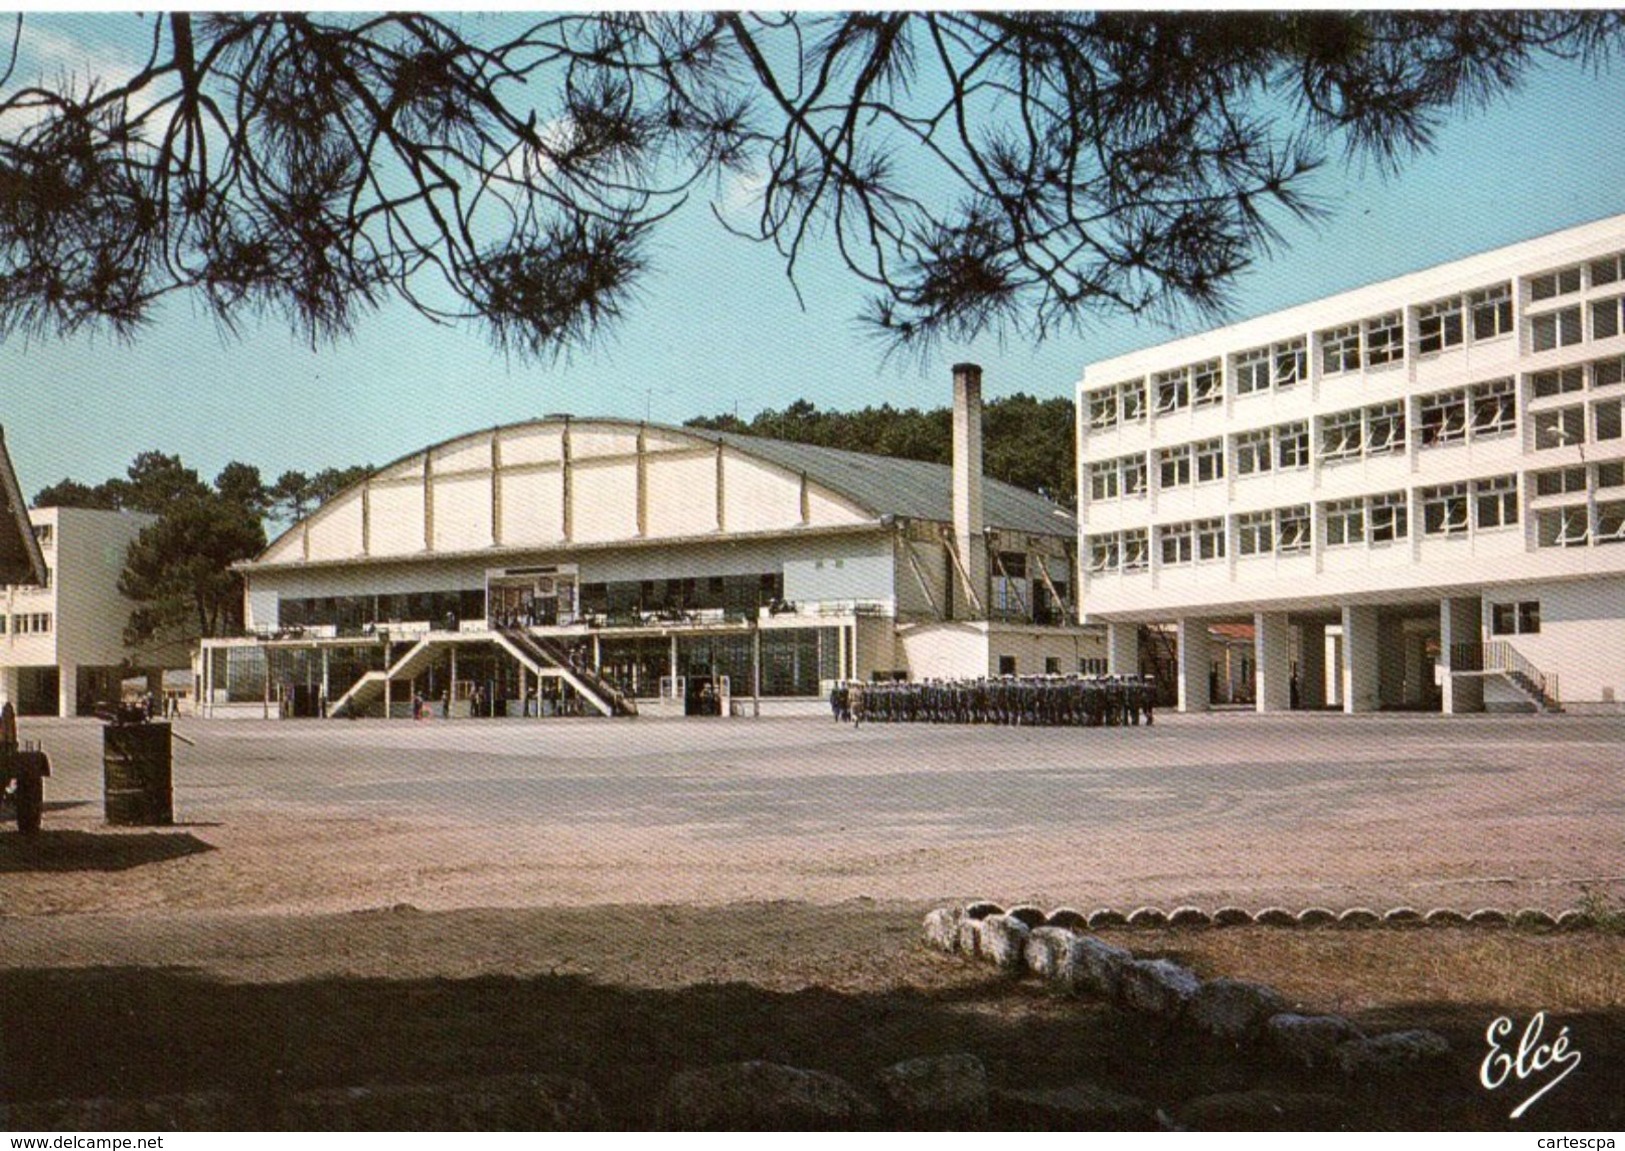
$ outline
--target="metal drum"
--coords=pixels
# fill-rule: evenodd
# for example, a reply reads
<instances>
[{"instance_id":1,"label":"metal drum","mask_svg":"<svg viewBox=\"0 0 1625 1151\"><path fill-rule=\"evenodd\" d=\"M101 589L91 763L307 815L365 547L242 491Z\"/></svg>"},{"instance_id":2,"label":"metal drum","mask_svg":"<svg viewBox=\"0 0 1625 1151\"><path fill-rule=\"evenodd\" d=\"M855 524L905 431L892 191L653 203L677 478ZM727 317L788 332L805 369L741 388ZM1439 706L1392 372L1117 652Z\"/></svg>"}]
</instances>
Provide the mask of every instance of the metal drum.
<instances>
[{"instance_id":1,"label":"metal drum","mask_svg":"<svg viewBox=\"0 0 1625 1151\"><path fill-rule=\"evenodd\" d=\"M171 725L167 723L138 723L104 727L104 795L106 822L114 825L137 826L169 825L173 823L172 752Z\"/></svg>"}]
</instances>

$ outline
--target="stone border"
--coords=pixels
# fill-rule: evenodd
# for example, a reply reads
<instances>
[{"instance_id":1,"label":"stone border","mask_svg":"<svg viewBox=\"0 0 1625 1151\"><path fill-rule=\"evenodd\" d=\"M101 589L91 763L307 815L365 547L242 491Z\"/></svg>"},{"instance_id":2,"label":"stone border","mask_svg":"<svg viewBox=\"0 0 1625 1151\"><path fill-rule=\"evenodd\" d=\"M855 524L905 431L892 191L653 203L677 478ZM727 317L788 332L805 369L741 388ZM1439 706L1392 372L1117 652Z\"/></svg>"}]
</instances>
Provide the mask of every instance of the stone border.
<instances>
[{"instance_id":1,"label":"stone border","mask_svg":"<svg viewBox=\"0 0 1625 1151\"><path fill-rule=\"evenodd\" d=\"M1126 912L1104 906L1086 914L1071 907L1060 907L1046 914L1034 904L1021 904L1007 909L989 900L976 900L953 910L962 920L982 920L997 914L1013 917L1032 929L1042 926L1062 927L1077 931L1128 928L1159 929L1191 929L1255 925L1274 927L1327 927L1345 929L1411 929L1421 927L1515 928L1532 931L1585 930L1596 926L1595 918L1583 909L1571 908L1554 915L1541 909L1527 908L1511 911L1483 907L1467 912L1438 907L1425 913L1406 905L1381 912L1356 905L1338 912L1322 906L1307 907L1297 912L1278 906L1266 906L1255 913L1229 904L1209 912L1197 907L1181 905L1168 912L1154 906L1140 906Z\"/></svg>"},{"instance_id":2,"label":"stone border","mask_svg":"<svg viewBox=\"0 0 1625 1151\"><path fill-rule=\"evenodd\" d=\"M1291 1010L1287 999L1271 987L1225 978L1203 981L1186 967L1167 959L1143 959L1078 927L1074 910L1060 909L1050 917L1061 922L1031 926L1025 916L991 910L997 906L982 900L968 906L936 908L925 916L923 927L926 944L946 952L986 961L1013 975L1035 975L1065 993L1091 996L1167 1027L1194 1030L1221 1041L1270 1051L1281 1060L1311 1069L1338 1069L1348 1079L1378 1078L1440 1061L1451 1053L1448 1040L1432 1031L1415 1029L1368 1036L1342 1015L1304 1015ZM1396 909L1386 917L1358 907L1337 915L1320 908L1310 922L1336 927L1415 926L1427 921L1412 909ZM1169 915L1156 908L1140 908L1125 916L1112 910L1111 925L1196 925L1197 909L1179 908ZM1213 924L1215 916L1203 916L1201 922ZM1252 920L1267 923L1262 912Z\"/></svg>"}]
</instances>

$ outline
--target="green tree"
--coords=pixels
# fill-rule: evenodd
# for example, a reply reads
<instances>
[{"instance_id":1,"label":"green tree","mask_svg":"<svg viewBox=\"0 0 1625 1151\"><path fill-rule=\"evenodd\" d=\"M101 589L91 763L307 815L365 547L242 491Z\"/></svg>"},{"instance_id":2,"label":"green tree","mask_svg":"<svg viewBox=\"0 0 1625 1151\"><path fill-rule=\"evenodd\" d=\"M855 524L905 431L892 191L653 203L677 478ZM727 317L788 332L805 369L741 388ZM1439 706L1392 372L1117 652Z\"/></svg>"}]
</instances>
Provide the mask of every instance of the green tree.
<instances>
[{"instance_id":1,"label":"green tree","mask_svg":"<svg viewBox=\"0 0 1625 1151\"><path fill-rule=\"evenodd\" d=\"M747 422L729 414L687 420L685 426L717 431L728 431L894 457L946 464L952 459L952 411L948 406L924 411L914 408L899 410L885 404L852 412L821 411L806 399L798 399L782 411L766 409ZM1038 400L1021 392L985 403L983 426L984 474L1038 493L1065 507L1075 507L1075 446L1072 402L1065 399Z\"/></svg>"},{"instance_id":2,"label":"green tree","mask_svg":"<svg viewBox=\"0 0 1625 1151\"><path fill-rule=\"evenodd\" d=\"M211 487L177 456L151 450L138 454L122 478L114 477L93 487L68 478L39 491L33 506L61 506L142 512L159 517L130 546L118 585L121 594L137 602L125 631L126 642L136 646L233 633L242 627L242 581L231 565L253 557L266 548L266 520L300 518L346 487L370 473L370 467L326 468L311 477L296 471L284 472L273 485L265 485L258 467L233 460L222 468Z\"/></svg>"},{"instance_id":3,"label":"green tree","mask_svg":"<svg viewBox=\"0 0 1625 1151\"><path fill-rule=\"evenodd\" d=\"M474 321L502 348L542 356L580 345L620 318L647 267L650 234L695 192L739 175L761 190L748 222L715 209L725 228L777 250L790 276L810 246L825 245L872 294L863 317L895 346L919 348L994 331L1037 339L1103 312L1221 308L1232 280L1275 238L1275 219L1316 215L1304 181L1331 156L1394 167L1429 145L1444 117L1512 92L1532 69L1554 58L1599 64L1625 43L1625 16L1616 11L1033 12L594 12L501 18L289 12L143 15L147 60L127 76L73 77L0 89L0 334L74 331L93 325L132 335L163 297L186 292L230 329L245 315L280 313L313 341L349 332L359 315L395 297L436 321ZM3 82L15 77L21 16Z\"/></svg>"},{"instance_id":4,"label":"green tree","mask_svg":"<svg viewBox=\"0 0 1625 1151\"><path fill-rule=\"evenodd\" d=\"M106 483L92 487L65 477L60 481L41 489L34 497L31 503L32 507L62 507L104 510L118 510L118 496Z\"/></svg>"},{"instance_id":5,"label":"green tree","mask_svg":"<svg viewBox=\"0 0 1625 1151\"><path fill-rule=\"evenodd\" d=\"M372 469L369 465L356 465L344 468L326 468L312 476L293 470L283 472L266 491L266 503L270 516L284 526L298 522L319 508L336 494L369 475Z\"/></svg>"},{"instance_id":6,"label":"green tree","mask_svg":"<svg viewBox=\"0 0 1625 1151\"><path fill-rule=\"evenodd\" d=\"M310 484L311 499L318 508L343 490L367 477L372 471L371 465L356 465L344 468L325 468L312 477Z\"/></svg>"},{"instance_id":7,"label":"green tree","mask_svg":"<svg viewBox=\"0 0 1625 1151\"><path fill-rule=\"evenodd\" d=\"M252 557L265 547L265 534L258 520L236 501L212 491L189 494L168 508L130 544L118 583L120 594L137 602L125 631L125 641L133 646L155 641L232 634L242 628L243 581L230 565Z\"/></svg>"},{"instance_id":8,"label":"green tree","mask_svg":"<svg viewBox=\"0 0 1625 1151\"><path fill-rule=\"evenodd\" d=\"M257 522L263 522L269 511L271 502L268 490L257 467L234 461L225 466L217 476L214 483L215 492L223 499L242 510Z\"/></svg>"},{"instance_id":9,"label":"green tree","mask_svg":"<svg viewBox=\"0 0 1625 1151\"><path fill-rule=\"evenodd\" d=\"M290 524L304 518L310 509L312 499L309 476L302 471L290 470L282 473L268 491L272 516L281 523Z\"/></svg>"}]
</instances>

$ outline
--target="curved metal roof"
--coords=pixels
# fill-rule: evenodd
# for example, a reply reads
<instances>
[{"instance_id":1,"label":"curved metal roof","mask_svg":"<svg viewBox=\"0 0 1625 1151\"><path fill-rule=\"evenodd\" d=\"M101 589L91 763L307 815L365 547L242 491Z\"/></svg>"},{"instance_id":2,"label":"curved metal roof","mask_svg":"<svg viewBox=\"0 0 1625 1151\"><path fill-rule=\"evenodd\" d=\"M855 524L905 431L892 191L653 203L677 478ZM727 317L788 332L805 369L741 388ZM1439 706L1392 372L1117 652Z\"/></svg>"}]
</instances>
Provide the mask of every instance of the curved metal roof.
<instances>
[{"instance_id":1,"label":"curved metal roof","mask_svg":"<svg viewBox=\"0 0 1625 1151\"><path fill-rule=\"evenodd\" d=\"M805 472L809 479L873 510L877 514L953 523L951 466L738 434L683 428L675 430L722 442L733 449L796 472ZM1002 481L984 477L984 522L989 526L1043 535L1072 535L1076 529L1076 518L1041 495Z\"/></svg>"},{"instance_id":2,"label":"curved metal roof","mask_svg":"<svg viewBox=\"0 0 1625 1151\"><path fill-rule=\"evenodd\" d=\"M574 427L603 426L624 429L643 428L708 444L720 443L729 449L797 475L805 473L809 481L863 508L877 519L888 516L952 524L952 468L948 465L876 455L734 433L637 421L616 417L549 416L460 434L406 454L372 471L374 476L416 457L446 448L464 440L510 430L568 423ZM1072 536L1077 528L1074 516L1039 494L1002 481L984 478L983 517L987 527L1053 536ZM261 556L271 553L288 534L298 529L297 523L271 541ZM306 519L315 519L346 493L338 493Z\"/></svg>"}]
</instances>

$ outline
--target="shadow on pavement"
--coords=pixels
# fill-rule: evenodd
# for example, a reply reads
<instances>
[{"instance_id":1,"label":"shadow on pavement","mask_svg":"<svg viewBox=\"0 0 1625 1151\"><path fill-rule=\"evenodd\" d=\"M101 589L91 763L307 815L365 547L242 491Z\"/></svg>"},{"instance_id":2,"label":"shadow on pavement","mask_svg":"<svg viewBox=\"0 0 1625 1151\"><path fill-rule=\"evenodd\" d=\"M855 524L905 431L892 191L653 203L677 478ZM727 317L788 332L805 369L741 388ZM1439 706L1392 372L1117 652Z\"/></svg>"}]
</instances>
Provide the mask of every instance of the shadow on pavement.
<instances>
[{"instance_id":1,"label":"shadow on pavement","mask_svg":"<svg viewBox=\"0 0 1625 1151\"><path fill-rule=\"evenodd\" d=\"M159 832L94 832L45 829L35 836L27 837L11 832L0 832L0 874L41 872L120 871L216 850L213 846L188 833Z\"/></svg>"}]
</instances>

